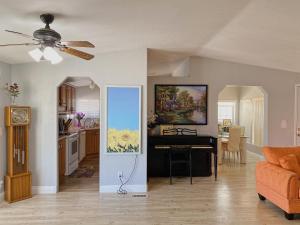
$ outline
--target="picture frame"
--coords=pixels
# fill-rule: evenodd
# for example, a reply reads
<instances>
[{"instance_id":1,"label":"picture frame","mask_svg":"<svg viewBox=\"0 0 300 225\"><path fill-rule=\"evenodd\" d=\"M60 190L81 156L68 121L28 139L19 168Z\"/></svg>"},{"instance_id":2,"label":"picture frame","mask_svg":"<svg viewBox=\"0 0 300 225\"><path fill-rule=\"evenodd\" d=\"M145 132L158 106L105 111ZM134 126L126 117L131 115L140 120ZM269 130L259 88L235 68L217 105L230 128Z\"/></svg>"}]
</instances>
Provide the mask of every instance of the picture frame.
<instances>
[{"instance_id":1,"label":"picture frame","mask_svg":"<svg viewBox=\"0 0 300 225\"><path fill-rule=\"evenodd\" d=\"M187 125L208 125L208 85L204 84L155 84L155 96L154 100L155 114L157 114L160 122L160 124Z\"/></svg>"},{"instance_id":2,"label":"picture frame","mask_svg":"<svg viewBox=\"0 0 300 225\"><path fill-rule=\"evenodd\" d=\"M106 93L105 92L106 99L105 103L106 107L105 146L105 153L110 155L115 154L119 155L136 154L141 154L141 148L142 138L141 118L142 114L141 113L142 104L141 97L142 91L141 86L107 85L105 89Z\"/></svg>"}]
</instances>

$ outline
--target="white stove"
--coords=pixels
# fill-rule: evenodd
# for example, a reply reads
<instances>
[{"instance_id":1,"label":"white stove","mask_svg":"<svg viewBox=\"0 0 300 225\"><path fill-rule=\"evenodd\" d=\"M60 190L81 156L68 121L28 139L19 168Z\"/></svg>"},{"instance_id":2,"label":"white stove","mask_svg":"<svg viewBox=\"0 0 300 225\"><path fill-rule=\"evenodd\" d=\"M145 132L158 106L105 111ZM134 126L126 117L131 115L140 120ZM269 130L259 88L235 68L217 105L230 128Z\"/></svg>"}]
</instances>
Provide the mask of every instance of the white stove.
<instances>
[{"instance_id":1,"label":"white stove","mask_svg":"<svg viewBox=\"0 0 300 225\"><path fill-rule=\"evenodd\" d=\"M69 135L66 140L67 140L67 144L66 159L66 173L65 175L67 176L73 173L78 167L79 147L79 137L78 133L74 133L74 134Z\"/></svg>"}]
</instances>

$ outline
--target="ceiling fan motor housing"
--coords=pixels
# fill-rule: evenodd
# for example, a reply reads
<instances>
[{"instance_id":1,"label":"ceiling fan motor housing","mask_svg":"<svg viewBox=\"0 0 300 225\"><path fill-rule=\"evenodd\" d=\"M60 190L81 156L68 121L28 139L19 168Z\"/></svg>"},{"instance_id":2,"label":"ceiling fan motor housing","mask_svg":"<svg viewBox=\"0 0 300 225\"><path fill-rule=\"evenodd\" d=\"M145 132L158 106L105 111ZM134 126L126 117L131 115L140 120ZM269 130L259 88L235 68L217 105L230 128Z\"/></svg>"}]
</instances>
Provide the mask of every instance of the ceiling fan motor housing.
<instances>
[{"instance_id":1,"label":"ceiling fan motor housing","mask_svg":"<svg viewBox=\"0 0 300 225\"><path fill-rule=\"evenodd\" d=\"M51 14L43 14L41 15L40 16L41 20L46 24L45 28L43 28L36 30L33 34L34 38L41 40L44 45L50 46L54 46L56 42L60 41L61 39L61 35L54 30L51 29L49 25L50 24L53 22L54 18L55 17Z\"/></svg>"},{"instance_id":2,"label":"ceiling fan motor housing","mask_svg":"<svg viewBox=\"0 0 300 225\"><path fill-rule=\"evenodd\" d=\"M47 42L54 42L62 40L60 34L53 30L49 28L43 28L36 30L33 34L34 38Z\"/></svg>"}]
</instances>

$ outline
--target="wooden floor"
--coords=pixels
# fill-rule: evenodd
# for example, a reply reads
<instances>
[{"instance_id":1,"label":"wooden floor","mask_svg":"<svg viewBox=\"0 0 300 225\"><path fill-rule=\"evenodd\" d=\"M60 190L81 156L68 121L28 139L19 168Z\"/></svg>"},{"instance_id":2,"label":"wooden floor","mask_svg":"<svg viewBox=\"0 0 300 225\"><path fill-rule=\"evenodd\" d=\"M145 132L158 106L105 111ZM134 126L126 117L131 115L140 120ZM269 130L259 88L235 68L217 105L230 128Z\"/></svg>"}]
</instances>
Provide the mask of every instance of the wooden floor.
<instances>
[{"instance_id":1,"label":"wooden floor","mask_svg":"<svg viewBox=\"0 0 300 225\"><path fill-rule=\"evenodd\" d=\"M216 183L212 177L204 178L194 178L194 184L190 186L188 178L176 178L173 185L168 185L168 179L164 178L152 179L150 181L147 197L133 197L131 193L123 197L116 194L100 194L96 192L61 192L57 194L49 195L41 195L35 196L31 199L13 204L0 203L0 224L10 225L13 224L26 224L35 225L40 224L55 225L59 224L64 225L71 225L80 224L85 225L100 224L115 225L119 224L130 225L186 225L195 224L214 225L218 224L231 225L268 224L273 225L296 224L300 224L300 216L297 216L295 221L287 221L284 217L282 211L268 201L263 202L259 201L255 191L255 162L260 159L255 155L248 153L248 163L245 165L224 165L220 168L219 175L219 179Z\"/></svg>"},{"instance_id":2,"label":"wooden floor","mask_svg":"<svg viewBox=\"0 0 300 225\"><path fill-rule=\"evenodd\" d=\"M82 177L78 178L70 176L65 177L65 181L64 182L60 187L60 191L65 192L82 192L80 191L89 192L99 192L99 156L98 154L96 155L91 155L87 156L80 162L79 167L79 168L83 167L92 168L95 172L92 177Z\"/></svg>"}]
</instances>

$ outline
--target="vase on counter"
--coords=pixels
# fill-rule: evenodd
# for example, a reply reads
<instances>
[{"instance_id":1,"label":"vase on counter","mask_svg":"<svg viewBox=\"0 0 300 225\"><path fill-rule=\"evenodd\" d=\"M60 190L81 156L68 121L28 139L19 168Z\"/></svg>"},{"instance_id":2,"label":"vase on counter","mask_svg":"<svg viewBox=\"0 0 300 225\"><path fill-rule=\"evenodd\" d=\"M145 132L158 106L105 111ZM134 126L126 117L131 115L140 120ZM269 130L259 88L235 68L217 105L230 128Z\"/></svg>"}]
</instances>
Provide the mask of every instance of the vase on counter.
<instances>
[{"instance_id":1,"label":"vase on counter","mask_svg":"<svg viewBox=\"0 0 300 225\"><path fill-rule=\"evenodd\" d=\"M77 126L80 127L81 127L81 121L85 116L86 115L82 112L76 112L75 116L78 122Z\"/></svg>"},{"instance_id":2,"label":"vase on counter","mask_svg":"<svg viewBox=\"0 0 300 225\"><path fill-rule=\"evenodd\" d=\"M81 120L78 119L77 127L79 127L80 129L81 125Z\"/></svg>"}]
</instances>

